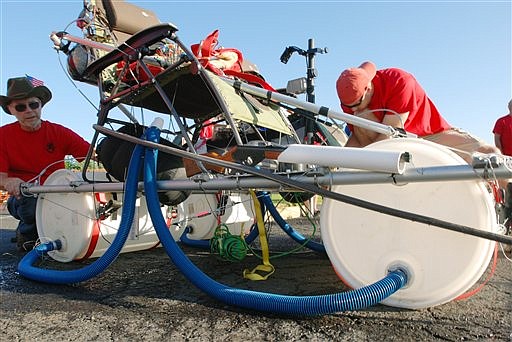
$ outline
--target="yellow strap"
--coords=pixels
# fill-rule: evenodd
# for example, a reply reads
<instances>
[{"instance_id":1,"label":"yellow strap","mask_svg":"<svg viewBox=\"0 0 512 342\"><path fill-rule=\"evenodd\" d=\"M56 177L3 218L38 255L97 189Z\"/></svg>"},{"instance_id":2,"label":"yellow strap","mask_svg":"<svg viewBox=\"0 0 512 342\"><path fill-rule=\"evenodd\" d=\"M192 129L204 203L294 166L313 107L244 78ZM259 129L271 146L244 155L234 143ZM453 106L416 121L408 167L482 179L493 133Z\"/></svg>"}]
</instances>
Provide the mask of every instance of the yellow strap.
<instances>
[{"instance_id":1,"label":"yellow strap","mask_svg":"<svg viewBox=\"0 0 512 342\"><path fill-rule=\"evenodd\" d=\"M265 228L260 203L255 193L255 191L251 190L250 193L253 199L253 203L256 214L256 221L258 229L260 242L262 251L262 258L263 264L256 266L253 270L244 269L243 274L244 278L251 280L266 280L270 275L274 273L275 269L271 264L269 260L269 251ZM267 275L261 275L256 272L267 272Z\"/></svg>"}]
</instances>

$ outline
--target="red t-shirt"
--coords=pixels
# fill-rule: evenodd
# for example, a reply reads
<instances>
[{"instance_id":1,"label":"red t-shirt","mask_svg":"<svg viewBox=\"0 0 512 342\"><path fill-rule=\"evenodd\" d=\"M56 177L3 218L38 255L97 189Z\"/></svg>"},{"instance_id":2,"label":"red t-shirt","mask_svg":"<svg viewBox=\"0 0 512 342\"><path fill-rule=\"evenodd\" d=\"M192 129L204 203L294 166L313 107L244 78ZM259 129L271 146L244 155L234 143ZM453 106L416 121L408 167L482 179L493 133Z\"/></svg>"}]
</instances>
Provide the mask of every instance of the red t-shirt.
<instances>
[{"instance_id":1,"label":"red t-shirt","mask_svg":"<svg viewBox=\"0 0 512 342\"><path fill-rule=\"evenodd\" d=\"M372 110L377 109L388 109L393 110L399 114L409 112L409 116L404 124L404 129L421 137L441 132L451 127L441 115L431 100L429 99L424 90L416 80L413 75L403 70L396 68L390 68L377 71L376 75L372 81L374 92L370 103L368 109ZM374 112L381 123L385 115L395 115L387 111Z\"/></svg>"},{"instance_id":2,"label":"red t-shirt","mask_svg":"<svg viewBox=\"0 0 512 342\"><path fill-rule=\"evenodd\" d=\"M48 170L42 175L41 185L51 173L58 169L62 169L65 167L64 158L67 155L72 155L76 158L86 157L90 144L78 135L64 126L46 121L42 121L41 129L33 132L24 131L18 122L11 123L0 127L0 172L7 173L9 177L17 177L25 181L30 181L35 177L44 169L49 166ZM53 165L48 166L54 162L58 162Z\"/></svg>"},{"instance_id":3,"label":"red t-shirt","mask_svg":"<svg viewBox=\"0 0 512 342\"><path fill-rule=\"evenodd\" d=\"M493 133L500 135L500 140L502 149L502 153L509 156L512 156L512 115L507 115L502 117L497 120L493 129Z\"/></svg>"}]
</instances>

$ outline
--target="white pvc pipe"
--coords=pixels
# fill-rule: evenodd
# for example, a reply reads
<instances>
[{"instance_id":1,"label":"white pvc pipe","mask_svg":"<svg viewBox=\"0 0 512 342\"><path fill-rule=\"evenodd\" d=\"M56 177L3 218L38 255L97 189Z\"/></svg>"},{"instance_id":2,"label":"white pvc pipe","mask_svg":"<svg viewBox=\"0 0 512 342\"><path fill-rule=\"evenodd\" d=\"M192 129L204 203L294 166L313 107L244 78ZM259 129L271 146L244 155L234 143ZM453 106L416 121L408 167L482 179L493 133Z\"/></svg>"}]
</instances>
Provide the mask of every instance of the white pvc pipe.
<instances>
[{"instance_id":1,"label":"white pvc pipe","mask_svg":"<svg viewBox=\"0 0 512 342\"><path fill-rule=\"evenodd\" d=\"M362 148L330 146L323 146L300 144L293 144L288 146L278 157L278 162L293 163L303 163L313 165L333 167L341 167L345 168L399 174L403 174L408 158L408 153L406 152Z\"/></svg>"}]
</instances>

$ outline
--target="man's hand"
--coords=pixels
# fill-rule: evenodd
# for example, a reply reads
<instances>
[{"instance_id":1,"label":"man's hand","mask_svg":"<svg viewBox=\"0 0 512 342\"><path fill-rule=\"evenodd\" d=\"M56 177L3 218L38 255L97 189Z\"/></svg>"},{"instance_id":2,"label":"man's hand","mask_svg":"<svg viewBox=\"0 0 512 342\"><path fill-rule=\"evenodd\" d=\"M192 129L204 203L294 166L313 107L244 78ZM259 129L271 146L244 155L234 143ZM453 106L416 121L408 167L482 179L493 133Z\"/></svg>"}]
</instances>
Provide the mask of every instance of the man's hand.
<instances>
[{"instance_id":1,"label":"man's hand","mask_svg":"<svg viewBox=\"0 0 512 342\"><path fill-rule=\"evenodd\" d=\"M11 177L6 179L3 184L5 189L9 194L19 198L21 197L20 185L25 182L22 179L18 178Z\"/></svg>"},{"instance_id":2,"label":"man's hand","mask_svg":"<svg viewBox=\"0 0 512 342\"><path fill-rule=\"evenodd\" d=\"M386 136L365 128L359 127L354 125L353 127L352 134L347 142L346 147L364 147L376 141L386 137ZM355 116L371 121L375 122L379 122L378 118L377 118L373 112L365 110L353 112Z\"/></svg>"}]
</instances>

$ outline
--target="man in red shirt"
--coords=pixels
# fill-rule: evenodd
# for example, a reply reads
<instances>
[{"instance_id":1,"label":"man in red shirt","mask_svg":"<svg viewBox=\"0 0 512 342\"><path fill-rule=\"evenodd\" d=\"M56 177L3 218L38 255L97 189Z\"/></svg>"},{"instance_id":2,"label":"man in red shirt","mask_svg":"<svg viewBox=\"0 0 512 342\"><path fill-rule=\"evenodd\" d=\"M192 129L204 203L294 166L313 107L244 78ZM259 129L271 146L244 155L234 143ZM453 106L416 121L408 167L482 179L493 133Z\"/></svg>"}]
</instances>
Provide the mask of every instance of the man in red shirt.
<instances>
[{"instance_id":1,"label":"man in red shirt","mask_svg":"<svg viewBox=\"0 0 512 342\"><path fill-rule=\"evenodd\" d=\"M390 126L404 129L408 132L413 133L424 139L457 149L455 152L462 156L468 163L472 161L472 153L476 152L489 153L499 153L499 150L466 132L452 127L441 115L422 87L410 73L397 68L390 68L378 70L373 62L365 62L357 68L350 68L343 71L339 77L336 84L337 91L343 111L363 118ZM386 139L387 136L355 126L349 125L352 133L345 146L352 147L362 147L379 140Z\"/></svg>"},{"instance_id":2,"label":"man in red shirt","mask_svg":"<svg viewBox=\"0 0 512 342\"><path fill-rule=\"evenodd\" d=\"M500 149L503 154L510 156L512 156L512 99L508 104L509 113L505 116L501 117L497 120L493 129L495 143L496 147Z\"/></svg>"},{"instance_id":3,"label":"man in red shirt","mask_svg":"<svg viewBox=\"0 0 512 342\"><path fill-rule=\"evenodd\" d=\"M38 80L28 76L23 77L12 78L7 81L7 96L0 96L0 104L5 112L16 117L17 121L0 127L0 189L5 189L10 195L7 204L8 212L19 221L16 233L19 250L26 250L33 246L38 237L36 228L35 215L36 197L22 194L20 190L20 184L27 182L43 184L47 177L55 170L65 168L64 159L66 155L72 155L78 158L86 157L90 144L78 135L66 127L41 119L42 108L52 97L51 91Z\"/></svg>"}]
</instances>

